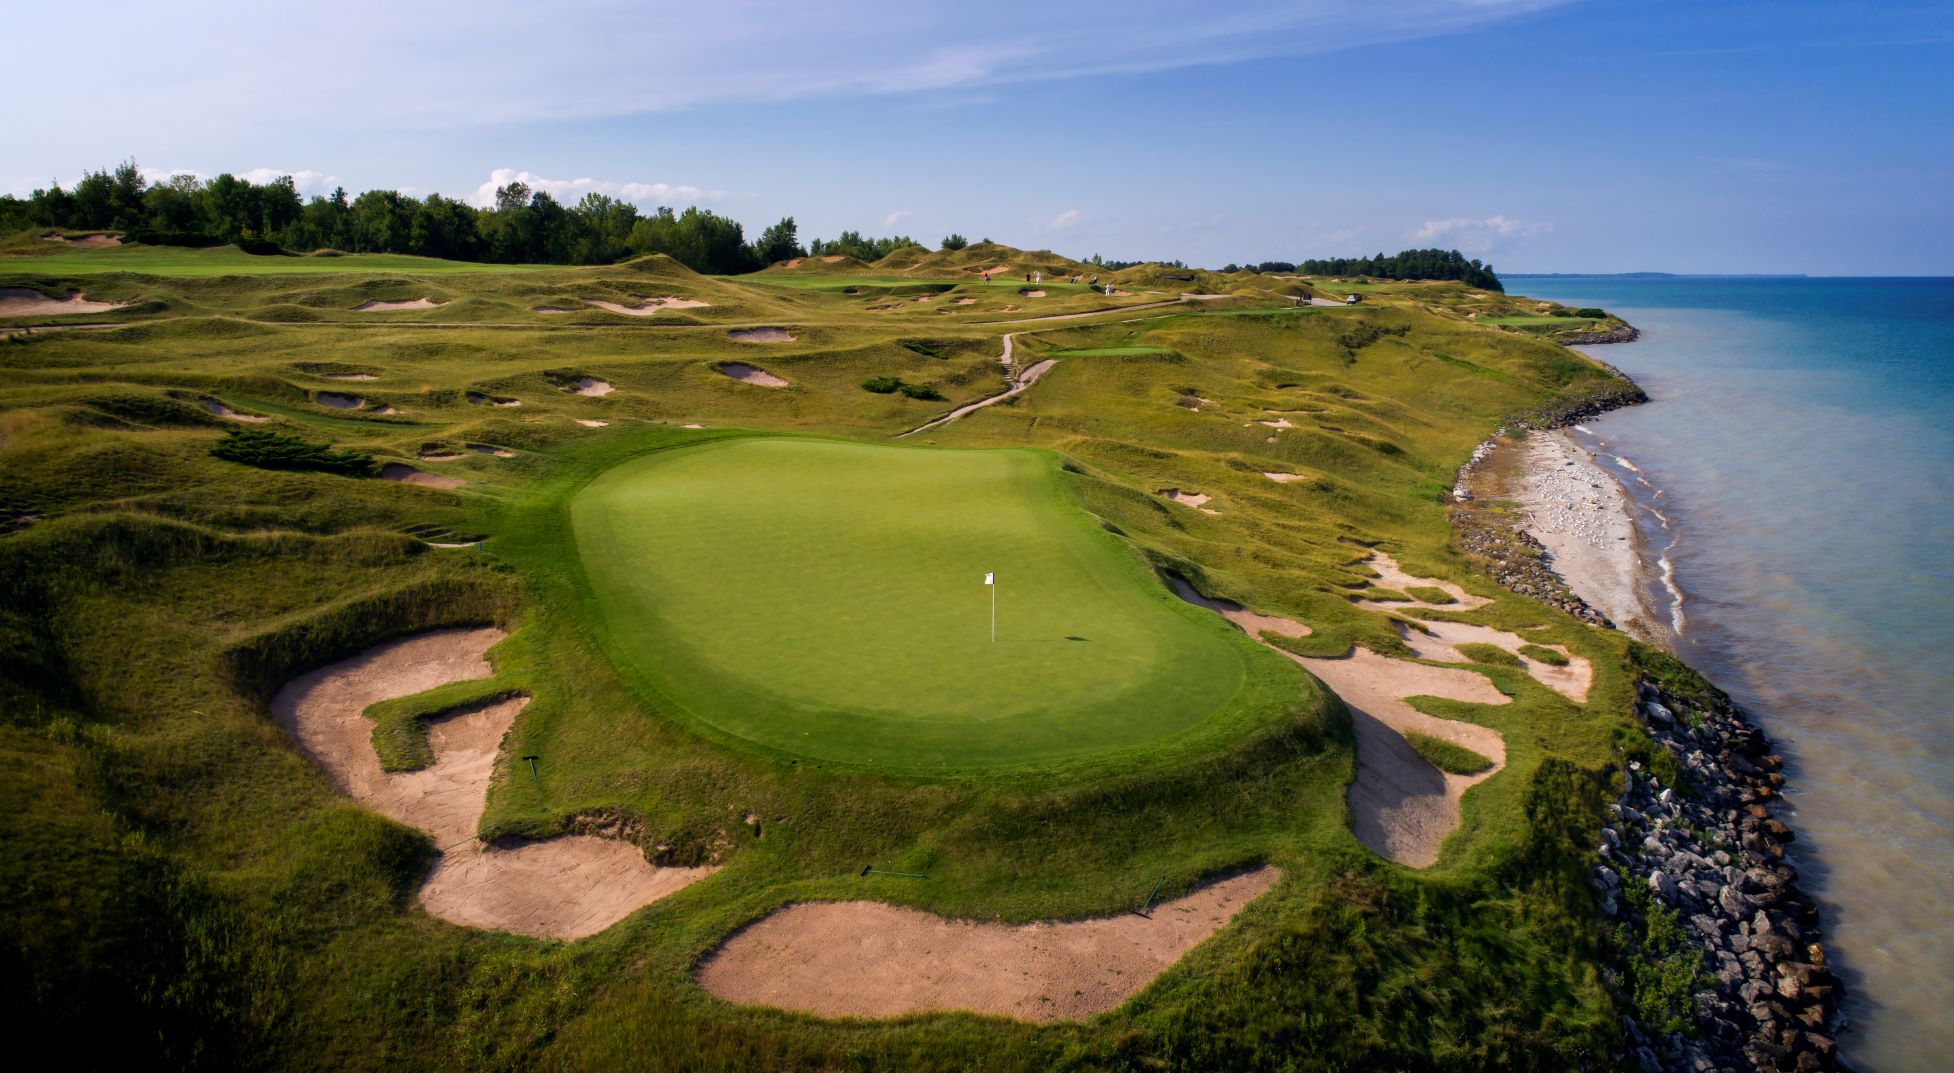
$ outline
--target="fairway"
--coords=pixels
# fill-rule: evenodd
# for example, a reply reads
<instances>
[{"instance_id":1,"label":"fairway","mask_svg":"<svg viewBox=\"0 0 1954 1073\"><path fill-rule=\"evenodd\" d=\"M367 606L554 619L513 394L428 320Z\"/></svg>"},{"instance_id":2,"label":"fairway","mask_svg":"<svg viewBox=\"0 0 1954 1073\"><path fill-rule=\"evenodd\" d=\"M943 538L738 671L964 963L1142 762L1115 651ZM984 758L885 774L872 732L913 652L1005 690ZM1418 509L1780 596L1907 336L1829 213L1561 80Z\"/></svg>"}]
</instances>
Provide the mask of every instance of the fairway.
<instances>
[{"instance_id":1,"label":"fairway","mask_svg":"<svg viewBox=\"0 0 1954 1073\"><path fill-rule=\"evenodd\" d=\"M1067 501L1054 455L1028 450L950 451L756 436L658 452L608 470L575 496L571 508L576 543L615 655L651 687L718 732L775 750L842 764L939 772L1030 767L1163 741L1213 719L1226 723L1263 690L1243 687L1287 670L1247 639L1175 601L1131 550ZM997 574L997 641L991 640L990 570ZM1307 687L1290 671L1291 699Z\"/></svg>"}]
</instances>

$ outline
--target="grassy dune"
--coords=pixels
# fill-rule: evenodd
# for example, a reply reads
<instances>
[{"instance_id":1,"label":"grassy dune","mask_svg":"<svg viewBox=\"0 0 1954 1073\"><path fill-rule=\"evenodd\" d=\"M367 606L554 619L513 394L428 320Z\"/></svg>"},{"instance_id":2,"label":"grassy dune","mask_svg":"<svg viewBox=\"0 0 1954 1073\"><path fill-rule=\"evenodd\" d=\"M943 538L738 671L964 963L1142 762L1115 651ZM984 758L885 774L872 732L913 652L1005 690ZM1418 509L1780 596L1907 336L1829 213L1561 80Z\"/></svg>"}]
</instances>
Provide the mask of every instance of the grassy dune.
<instances>
[{"instance_id":1,"label":"grassy dune","mask_svg":"<svg viewBox=\"0 0 1954 1073\"><path fill-rule=\"evenodd\" d=\"M0 340L0 758L0 897L8 905L6 1001L96 1065L135 1050L150 1064L367 1068L1572 1068L1599 1060L1616 1032L1582 871L1631 701L1622 641L1496 588L1451 548L1442 493L1469 450L1508 414L1607 386L1606 372L1572 352L1466 319L1480 298L1450 285L1377 286L1357 309L1294 308L1293 282L1249 276L1196 281L1231 298L1040 323L1010 286L988 291L961 268L838 267L819 287L696 276L662 259L601 268L453 272L347 257L315 276L136 273L111 249L0 261L0 283L132 300L105 331L36 331ZM618 820L661 863L722 862L720 873L575 946L458 929L426 916L412 896L437 846L346 801L264 714L270 692L297 672L430 625L506 624L490 689L528 692L489 794L485 832L533 837ZM788 901L869 896L952 915L1011 920L1117 912L1256 861L1280 865L1285 880L1128 1006L1088 1023L1038 1027L954 1015L842 1024L721 1004L690 983L691 965L733 929ZM1348 833L1343 793L1354 769L1348 720L1308 677L1148 586L1169 569L1213 595L1312 624L1313 636L1283 642L1310 656L1402 645L1388 616L1353 605L1372 547L1493 601L1477 618L1594 661L1595 690L1579 707L1511 667L1483 667L1512 705L1420 702L1434 714L1493 725L1507 740L1507 767L1466 797L1463 824L1435 868L1414 874L1372 856ZM1061 765L1035 748L949 779L884 767L861 735L828 753L784 748L733 705L685 693L630 644L703 635L721 593L748 628L714 639L720 692L832 701L879 650L895 653L871 685L884 705L969 719L972 700L1031 712L1028 686L1077 688L1082 706L1141 694L1145 706L1094 749L1134 763ZM775 447L743 430L793 434L838 457L932 459L918 487L955 580L938 601L915 511L848 491L849 472L797 454L666 484L660 467ZM209 449L233 420L208 412L206 399L267 418L259 425L467 481L454 490L224 462ZM1032 584L1047 665L931 665L922 637L966 627L987 569ZM887 449L895 433L1004 386L997 359L1009 330L1021 363L1058 359L1031 391ZM887 606L926 628L819 637L822 613L877 584L877 566L896 581ZM667 295L712 303L644 318L533 307ZM419 762L411 697L375 714L394 766ZM850 553L740 574L741 566L823 538ZM862 391L872 375L939 387L946 403ZM942 286L924 303L859 294L894 279ZM1229 717L1219 671L1232 665L1260 692ZM1038 312L1105 308L1107 299L1050 288ZM746 385L716 371L728 360L760 365L788 387ZM360 300L442 300L434 310L359 315ZM610 546L580 545L592 510L616 512ZM1153 654L1129 667L1095 647L1117 635ZM742 344L731 327L784 326L794 342ZM962 458L1009 475L966 494ZM1163 281L1115 303L1173 302L1181 282ZM1209 514L1163 497L1167 488L1208 495ZM724 547L668 519L728 530ZM603 378L611 395L575 395L579 377ZM861 877L867 862L928 878ZM778 606L792 565L799 606Z\"/></svg>"}]
</instances>

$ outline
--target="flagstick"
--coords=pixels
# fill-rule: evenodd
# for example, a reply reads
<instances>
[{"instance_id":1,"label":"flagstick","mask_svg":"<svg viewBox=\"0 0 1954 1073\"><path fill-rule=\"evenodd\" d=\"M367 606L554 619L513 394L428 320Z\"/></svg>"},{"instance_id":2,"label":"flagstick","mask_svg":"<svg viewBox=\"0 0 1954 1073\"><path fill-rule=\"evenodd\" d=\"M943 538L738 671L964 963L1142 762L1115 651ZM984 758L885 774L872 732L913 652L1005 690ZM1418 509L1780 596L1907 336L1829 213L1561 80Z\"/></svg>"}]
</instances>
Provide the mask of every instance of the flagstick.
<instances>
[{"instance_id":1,"label":"flagstick","mask_svg":"<svg viewBox=\"0 0 1954 1073\"><path fill-rule=\"evenodd\" d=\"M989 586L992 590L991 638L994 644L996 641L996 586L994 582Z\"/></svg>"}]
</instances>

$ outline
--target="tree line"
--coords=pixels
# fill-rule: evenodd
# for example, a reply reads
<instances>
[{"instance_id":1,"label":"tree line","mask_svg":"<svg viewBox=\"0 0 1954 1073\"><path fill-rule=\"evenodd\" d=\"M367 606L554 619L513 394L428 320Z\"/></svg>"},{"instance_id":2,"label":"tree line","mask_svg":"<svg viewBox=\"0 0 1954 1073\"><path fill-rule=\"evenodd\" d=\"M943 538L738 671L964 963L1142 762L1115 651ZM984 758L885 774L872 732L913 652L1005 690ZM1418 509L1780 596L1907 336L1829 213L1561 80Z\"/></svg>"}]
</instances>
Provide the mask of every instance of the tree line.
<instances>
[{"instance_id":1,"label":"tree line","mask_svg":"<svg viewBox=\"0 0 1954 1073\"><path fill-rule=\"evenodd\" d=\"M653 253L665 253L696 271L725 275L754 271L781 260L817 253L846 254L869 262L915 242L907 237L873 238L848 230L839 239L800 244L795 218L786 216L749 241L740 222L705 209L660 207L646 213L633 204L593 191L569 206L518 181L496 189L493 206L480 207L435 193L419 198L391 190L370 190L351 198L343 188L305 201L288 175L257 184L226 173L207 180L184 174L149 183L132 159L114 168L86 173L70 190L55 184L24 197L0 196L0 234L35 228L122 231L125 241L188 246L235 244L250 252L271 254L329 249L353 253L397 253L476 262L567 264L604 264Z\"/></svg>"},{"instance_id":2,"label":"tree line","mask_svg":"<svg viewBox=\"0 0 1954 1073\"><path fill-rule=\"evenodd\" d=\"M1399 280L1458 280L1482 289L1503 292L1503 287L1490 264L1483 264L1477 258L1468 260L1460 251L1430 248L1404 251L1389 257L1381 253L1369 258L1306 259L1297 268L1305 275L1362 276Z\"/></svg>"}]
</instances>

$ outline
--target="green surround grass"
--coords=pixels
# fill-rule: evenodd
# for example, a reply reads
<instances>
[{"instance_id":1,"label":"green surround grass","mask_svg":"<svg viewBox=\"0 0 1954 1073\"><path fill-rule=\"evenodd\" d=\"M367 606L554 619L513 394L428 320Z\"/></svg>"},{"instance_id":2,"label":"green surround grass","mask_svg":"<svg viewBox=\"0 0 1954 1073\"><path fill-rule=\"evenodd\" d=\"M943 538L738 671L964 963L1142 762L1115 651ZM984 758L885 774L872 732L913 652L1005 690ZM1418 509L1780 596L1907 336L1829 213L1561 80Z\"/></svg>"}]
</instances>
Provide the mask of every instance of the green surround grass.
<instances>
[{"instance_id":1,"label":"green surround grass","mask_svg":"<svg viewBox=\"0 0 1954 1073\"><path fill-rule=\"evenodd\" d=\"M833 763L921 773L1035 767L1152 746L1198 729L1222 734L1251 720L1278 660L1170 597L1134 552L1066 500L1055 455L1029 450L943 451L804 439L746 437L654 453L608 470L577 493L570 506L577 547L615 653L658 692L719 733L765 748ZM989 570L998 574L998 639L991 641ZM1292 701L1308 688L1290 671Z\"/></svg>"}]
</instances>

